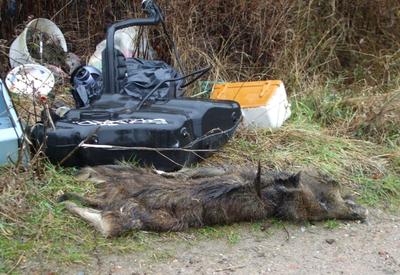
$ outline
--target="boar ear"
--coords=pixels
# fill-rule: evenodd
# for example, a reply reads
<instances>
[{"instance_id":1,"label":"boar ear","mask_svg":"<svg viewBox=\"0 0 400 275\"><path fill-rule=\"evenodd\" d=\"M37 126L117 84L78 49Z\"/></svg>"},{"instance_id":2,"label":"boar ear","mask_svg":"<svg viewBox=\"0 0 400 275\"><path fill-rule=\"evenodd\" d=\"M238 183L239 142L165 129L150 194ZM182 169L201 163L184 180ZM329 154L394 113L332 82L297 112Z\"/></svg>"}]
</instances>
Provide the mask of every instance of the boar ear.
<instances>
[{"instance_id":1,"label":"boar ear","mask_svg":"<svg viewBox=\"0 0 400 275\"><path fill-rule=\"evenodd\" d=\"M259 182L261 182L261 164L259 160L258 162L258 166L257 173L256 177Z\"/></svg>"},{"instance_id":2,"label":"boar ear","mask_svg":"<svg viewBox=\"0 0 400 275\"><path fill-rule=\"evenodd\" d=\"M261 198L261 165L259 160L258 163L258 167L256 176L253 183L254 185L255 190L257 194L257 196Z\"/></svg>"},{"instance_id":3,"label":"boar ear","mask_svg":"<svg viewBox=\"0 0 400 275\"><path fill-rule=\"evenodd\" d=\"M294 187L298 187L300 183L301 173L301 172L296 173L298 174L292 175L289 179L289 181L293 183Z\"/></svg>"},{"instance_id":4,"label":"boar ear","mask_svg":"<svg viewBox=\"0 0 400 275\"><path fill-rule=\"evenodd\" d=\"M287 188L296 188L299 186L300 182L301 172L300 172L296 174L286 175L285 177L281 178L277 178L275 181L275 183L279 185L284 186Z\"/></svg>"}]
</instances>

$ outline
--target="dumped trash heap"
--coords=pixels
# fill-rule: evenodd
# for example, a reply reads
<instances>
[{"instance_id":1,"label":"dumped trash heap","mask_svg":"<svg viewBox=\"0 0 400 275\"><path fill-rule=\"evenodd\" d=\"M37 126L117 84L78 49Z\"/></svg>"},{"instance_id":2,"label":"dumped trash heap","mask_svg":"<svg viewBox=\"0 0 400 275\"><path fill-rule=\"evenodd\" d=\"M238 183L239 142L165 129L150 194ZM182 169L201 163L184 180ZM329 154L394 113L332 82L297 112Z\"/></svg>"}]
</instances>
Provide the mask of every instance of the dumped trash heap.
<instances>
[{"instance_id":1,"label":"dumped trash heap","mask_svg":"<svg viewBox=\"0 0 400 275\"><path fill-rule=\"evenodd\" d=\"M156 54L151 49L147 53L147 58L138 58L144 46L149 46L145 36L146 32L138 31L139 27L165 24L163 16L157 4L152 0L145 0L143 6L148 18L132 19L116 23L108 28L106 40L99 44L88 65L80 65L77 57L68 51L65 39L56 25L48 19L39 18L30 22L25 30L13 43L10 49L10 62L13 69L7 77L6 82L9 91L38 99L42 107L41 121L34 123L29 129L29 137L35 150L43 151L50 161L56 164L67 166L80 166L110 164L120 161L134 161L142 165L154 167L161 170L173 171L200 161L219 149L231 138L245 114L245 125L268 128L279 127L291 115L283 84L277 89L263 83L254 90L252 85L238 85L244 89L240 100L234 94L238 93L236 88L225 90L219 86L224 92L214 93L213 99L202 99L185 96L187 87L210 70L210 66L191 73L184 73L180 65L179 55L175 52L179 71L163 61L151 59ZM58 77L66 73L70 74L71 94L75 103L75 107L60 105L50 109L47 103L47 98L50 94ZM251 101L257 100L257 104L249 104L253 109L242 112L240 104ZM275 98L273 108L266 103L271 98ZM128 36L132 40L139 41L134 49L136 43L127 43ZM272 118L273 122L265 123L265 121ZM174 44L170 49L176 49Z\"/></svg>"},{"instance_id":2,"label":"dumped trash heap","mask_svg":"<svg viewBox=\"0 0 400 275\"><path fill-rule=\"evenodd\" d=\"M32 126L30 136L36 147L44 151L51 162L68 166L80 166L106 164L124 160L136 161L142 164L170 171L192 164L206 157L226 143L233 134L241 119L240 105L233 101L216 101L186 98L183 89L210 69L206 68L186 75L162 61L148 60L124 56L115 46L114 40L115 32L123 28L163 24L163 17L157 5L151 1L145 1L143 5L149 17L142 19L133 19L113 24L108 31L106 45L102 55L102 72L92 66L81 66L72 73L71 82L73 87L71 91L77 108L68 110L63 106L57 110L45 109L42 121ZM63 39L52 39L52 34L33 29L30 23L30 28L22 35L29 50L25 52L28 61L39 60L43 64L51 63L57 66L63 66L66 54L61 46ZM30 93L43 97L48 93L40 93L40 85ZM10 81L17 79L18 73L14 73ZM45 20L47 29L52 25ZM24 71L23 75L34 73ZM19 62L23 59L19 54ZM41 79L44 84L46 79Z\"/></svg>"}]
</instances>

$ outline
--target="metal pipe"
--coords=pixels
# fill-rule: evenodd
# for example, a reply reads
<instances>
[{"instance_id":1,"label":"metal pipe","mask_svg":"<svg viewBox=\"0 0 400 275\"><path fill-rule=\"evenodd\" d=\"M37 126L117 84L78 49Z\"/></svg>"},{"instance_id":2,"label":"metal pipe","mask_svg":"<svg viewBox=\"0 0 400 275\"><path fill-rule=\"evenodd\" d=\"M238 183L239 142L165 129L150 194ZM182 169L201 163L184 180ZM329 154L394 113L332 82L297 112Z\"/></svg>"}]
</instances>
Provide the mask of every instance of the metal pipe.
<instances>
[{"instance_id":1,"label":"metal pipe","mask_svg":"<svg viewBox=\"0 0 400 275\"><path fill-rule=\"evenodd\" d=\"M109 27L107 31L107 35L105 53L103 56L104 61L103 68L104 94L113 94L118 93L118 81L116 77L116 57L114 45L114 40L115 32L121 29L133 26L141 26L156 25L161 22L162 18L160 11L157 5L151 0L143 2L143 7L145 11L149 14L149 18L143 18L131 19L116 23Z\"/></svg>"}]
</instances>

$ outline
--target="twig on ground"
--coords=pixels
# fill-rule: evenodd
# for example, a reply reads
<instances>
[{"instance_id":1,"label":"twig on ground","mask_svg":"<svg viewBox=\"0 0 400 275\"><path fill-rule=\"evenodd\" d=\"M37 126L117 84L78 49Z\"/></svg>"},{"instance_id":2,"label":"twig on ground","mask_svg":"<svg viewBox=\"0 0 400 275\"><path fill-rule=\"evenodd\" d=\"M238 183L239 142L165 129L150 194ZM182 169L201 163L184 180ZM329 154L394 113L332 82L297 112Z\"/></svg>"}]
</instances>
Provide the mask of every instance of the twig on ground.
<instances>
[{"instance_id":1,"label":"twig on ground","mask_svg":"<svg viewBox=\"0 0 400 275\"><path fill-rule=\"evenodd\" d=\"M235 266L219 269L215 270L215 272L231 271L234 271L238 269L241 269L247 266L243 265L239 265L241 266Z\"/></svg>"},{"instance_id":2,"label":"twig on ground","mask_svg":"<svg viewBox=\"0 0 400 275\"><path fill-rule=\"evenodd\" d=\"M18 266L21 262L24 257L24 252L19 258L17 262L6 274L12 274L12 273Z\"/></svg>"},{"instance_id":3,"label":"twig on ground","mask_svg":"<svg viewBox=\"0 0 400 275\"><path fill-rule=\"evenodd\" d=\"M282 224L283 228L285 231L287 235L286 241L288 242L290 239L290 234L288 230L284 224Z\"/></svg>"}]
</instances>

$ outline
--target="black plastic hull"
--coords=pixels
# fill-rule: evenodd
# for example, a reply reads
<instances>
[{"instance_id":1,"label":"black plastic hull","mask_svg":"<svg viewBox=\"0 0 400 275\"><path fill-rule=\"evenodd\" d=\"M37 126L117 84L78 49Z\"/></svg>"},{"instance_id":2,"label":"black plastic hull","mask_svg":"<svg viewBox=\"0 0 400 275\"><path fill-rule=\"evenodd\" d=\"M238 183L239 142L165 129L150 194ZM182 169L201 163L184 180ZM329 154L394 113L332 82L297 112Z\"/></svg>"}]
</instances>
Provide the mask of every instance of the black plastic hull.
<instances>
[{"instance_id":1,"label":"black plastic hull","mask_svg":"<svg viewBox=\"0 0 400 275\"><path fill-rule=\"evenodd\" d=\"M51 162L65 166L89 166L115 163L117 161L133 161L145 166L151 166L164 171L173 171L196 163L224 145L234 133L241 118L240 106L236 102L230 101L219 101L191 99L174 99L154 103L144 107L139 111L133 111L138 102L126 96L120 95L103 95L102 99L87 108L72 110L63 118L55 122L56 129L47 129L36 127L33 133L35 139L41 143L45 142L45 152Z\"/></svg>"}]
</instances>

